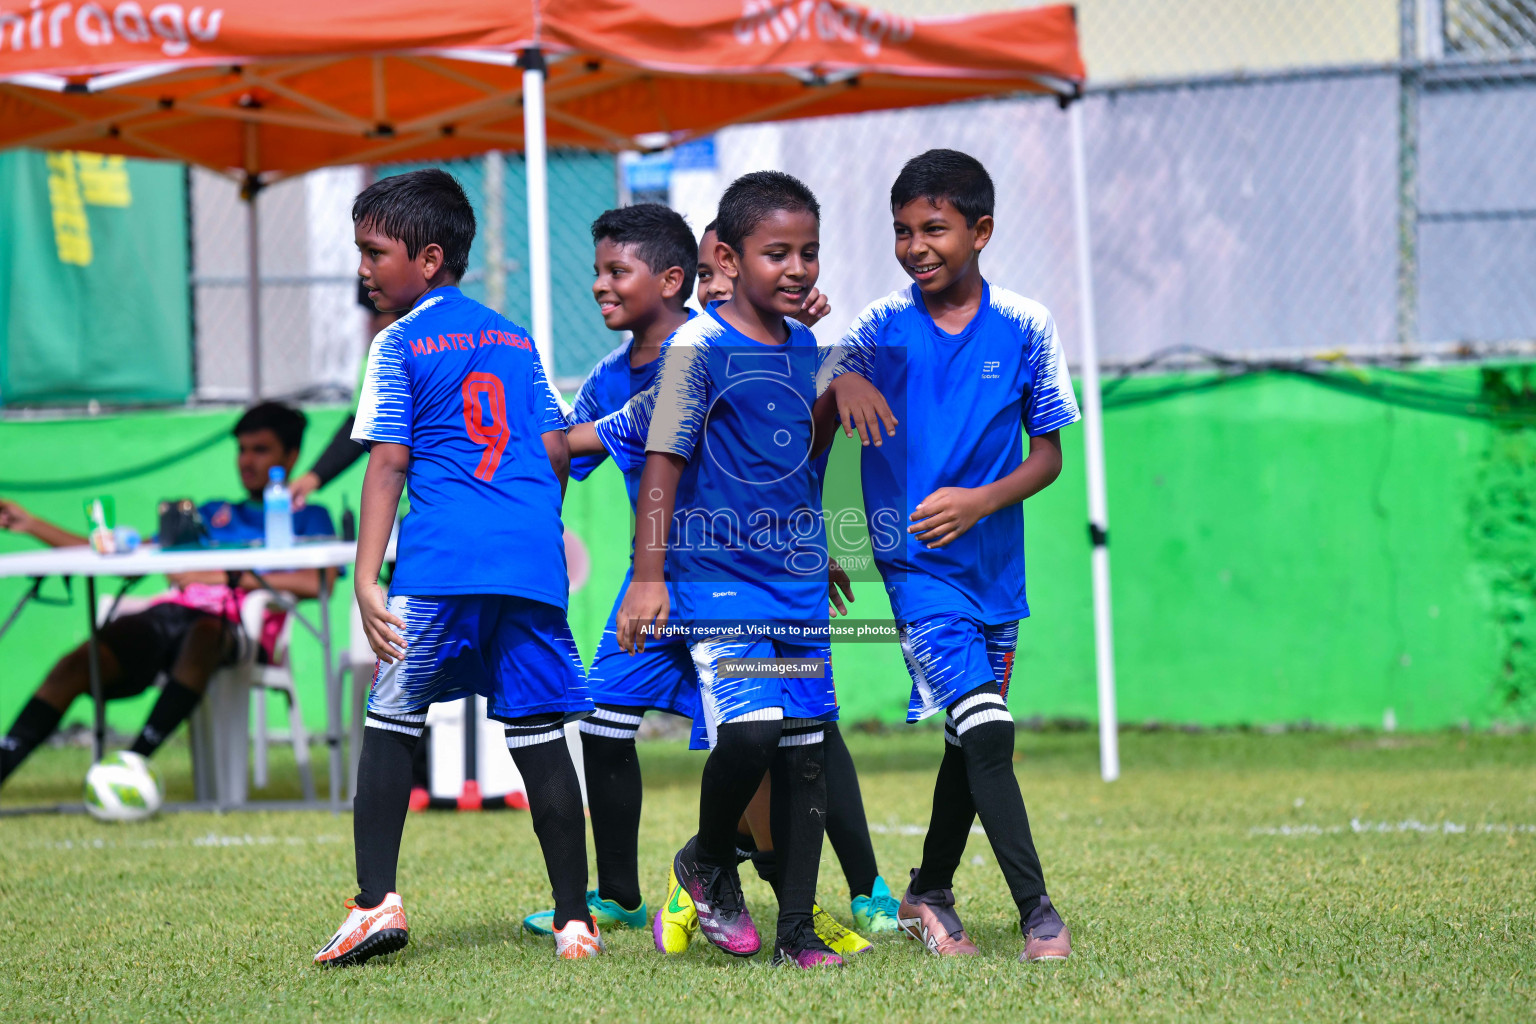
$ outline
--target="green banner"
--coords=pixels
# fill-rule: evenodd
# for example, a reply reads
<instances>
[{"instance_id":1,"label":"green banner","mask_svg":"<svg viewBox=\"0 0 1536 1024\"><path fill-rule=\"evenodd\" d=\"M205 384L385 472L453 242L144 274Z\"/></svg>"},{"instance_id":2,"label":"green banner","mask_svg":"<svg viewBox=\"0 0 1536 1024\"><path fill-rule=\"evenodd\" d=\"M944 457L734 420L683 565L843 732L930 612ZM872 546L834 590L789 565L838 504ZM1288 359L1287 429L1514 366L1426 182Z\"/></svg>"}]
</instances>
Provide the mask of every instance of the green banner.
<instances>
[{"instance_id":1,"label":"green banner","mask_svg":"<svg viewBox=\"0 0 1536 1024\"><path fill-rule=\"evenodd\" d=\"M16 151L0 154L0 404L79 403L94 399L112 402L175 402L190 394L192 379L185 180L182 165L85 153Z\"/></svg>"}]
</instances>

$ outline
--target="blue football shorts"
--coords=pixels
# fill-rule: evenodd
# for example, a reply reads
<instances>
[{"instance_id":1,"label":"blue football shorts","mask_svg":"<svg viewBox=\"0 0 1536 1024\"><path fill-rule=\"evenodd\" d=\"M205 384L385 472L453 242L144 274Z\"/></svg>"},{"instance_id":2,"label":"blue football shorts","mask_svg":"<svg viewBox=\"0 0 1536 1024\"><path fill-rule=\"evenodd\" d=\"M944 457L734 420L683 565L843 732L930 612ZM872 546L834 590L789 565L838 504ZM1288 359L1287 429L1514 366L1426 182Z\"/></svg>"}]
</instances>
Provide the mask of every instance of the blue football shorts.
<instances>
[{"instance_id":1,"label":"blue football shorts","mask_svg":"<svg viewBox=\"0 0 1536 1024\"><path fill-rule=\"evenodd\" d=\"M836 721L838 712L829 647L826 643L801 644L750 634L726 634L690 644L699 687L699 704L690 745L692 749L713 749L720 724L742 718L783 717L786 730L805 721ZM790 658L823 660L824 674L816 677L747 677L722 674L716 669L721 658Z\"/></svg>"},{"instance_id":2,"label":"blue football shorts","mask_svg":"<svg viewBox=\"0 0 1536 1024\"><path fill-rule=\"evenodd\" d=\"M633 655L624 652L617 643L617 613L632 577L627 573L605 627L587 677L587 690L594 703L663 711L689 718L694 717L698 704L697 677L688 644L681 638L647 638L645 650Z\"/></svg>"},{"instance_id":3,"label":"blue football shorts","mask_svg":"<svg viewBox=\"0 0 1536 1024\"><path fill-rule=\"evenodd\" d=\"M594 710L584 682L581 661L563 610L547 603L508 595L397 596L389 597L387 608L407 624L400 632L408 645L403 657L391 663L378 662L368 703L368 726L421 735L429 704L455 700L472 693L487 697L490 717L506 722L530 716L560 713L565 721L584 717Z\"/></svg>"},{"instance_id":4,"label":"blue football shorts","mask_svg":"<svg viewBox=\"0 0 1536 1024\"><path fill-rule=\"evenodd\" d=\"M972 618L955 614L940 614L898 624L898 633L905 662L913 683L907 717L908 722L916 722L944 710L963 695L985 684L996 683L1006 700L1018 635L1018 622L989 625Z\"/></svg>"}]
</instances>

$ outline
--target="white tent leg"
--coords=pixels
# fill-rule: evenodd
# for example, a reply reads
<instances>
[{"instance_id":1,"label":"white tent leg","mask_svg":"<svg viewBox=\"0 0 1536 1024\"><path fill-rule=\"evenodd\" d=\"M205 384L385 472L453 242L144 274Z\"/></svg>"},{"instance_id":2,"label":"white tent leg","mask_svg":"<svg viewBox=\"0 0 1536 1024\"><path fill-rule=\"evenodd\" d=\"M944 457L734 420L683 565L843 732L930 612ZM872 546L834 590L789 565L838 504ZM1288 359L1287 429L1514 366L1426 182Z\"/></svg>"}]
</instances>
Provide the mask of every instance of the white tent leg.
<instances>
[{"instance_id":1,"label":"white tent leg","mask_svg":"<svg viewBox=\"0 0 1536 1024\"><path fill-rule=\"evenodd\" d=\"M259 402L263 394L261 334L261 278L259 262L259 213L257 203L257 189L253 189L245 202L247 218L248 245L247 312L249 341L248 360L252 401Z\"/></svg>"},{"instance_id":2,"label":"white tent leg","mask_svg":"<svg viewBox=\"0 0 1536 1024\"><path fill-rule=\"evenodd\" d=\"M1089 528L1092 541L1092 573L1101 770L1103 781L1114 781L1120 774L1114 661L1106 490L1101 398L1094 307L1085 158L1082 119L1083 100L1072 104L1069 110L1082 343L1082 380L1085 450L1087 471Z\"/></svg>"},{"instance_id":3,"label":"white tent leg","mask_svg":"<svg viewBox=\"0 0 1536 1024\"><path fill-rule=\"evenodd\" d=\"M547 375L552 379L555 374L552 349L551 269L548 212L546 127L544 92L545 67L542 55L536 50L528 50L523 57L524 136L526 165L532 334L539 356Z\"/></svg>"},{"instance_id":4,"label":"white tent leg","mask_svg":"<svg viewBox=\"0 0 1536 1024\"><path fill-rule=\"evenodd\" d=\"M505 313L506 285L505 262L505 197L504 193L505 159L500 151L490 151L484 156L485 251L486 255L485 304L498 312Z\"/></svg>"}]
</instances>

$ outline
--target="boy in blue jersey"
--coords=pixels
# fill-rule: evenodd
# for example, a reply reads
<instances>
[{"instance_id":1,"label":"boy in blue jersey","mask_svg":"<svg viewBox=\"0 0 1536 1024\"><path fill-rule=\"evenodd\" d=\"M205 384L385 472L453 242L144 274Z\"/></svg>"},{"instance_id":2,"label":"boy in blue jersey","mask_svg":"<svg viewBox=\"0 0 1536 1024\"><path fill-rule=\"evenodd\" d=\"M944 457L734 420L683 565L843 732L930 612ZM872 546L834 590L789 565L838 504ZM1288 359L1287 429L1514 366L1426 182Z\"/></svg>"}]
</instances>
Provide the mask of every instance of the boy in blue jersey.
<instances>
[{"instance_id":1,"label":"boy in blue jersey","mask_svg":"<svg viewBox=\"0 0 1536 1024\"><path fill-rule=\"evenodd\" d=\"M735 293L679 329L663 351L639 492L634 571L618 613L619 645L639 653L673 615L687 630L699 679L701 711L711 749L701 784L699 833L673 859L675 878L692 900L705 938L735 956L753 956L762 945L743 900L736 868L737 823L767 772L772 776L772 832L777 843L780 908L774 962L806 967L843 962L815 933L811 918L826 808L822 722L836 718L836 701L826 663L826 547L817 482L812 468L818 411L829 439L831 403L817 404L816 373L819 357L810 331L791 318L803 309L818 277L819 207L801 182L779 172L756 172L736 180L722 196L717 223L718 253Z\"/></svg>"},{"instance_id":2,"label":"boy in blue jersey","mask_svg":"<svg viewBox=\"0 0 1536 1024\"><path fill-rule=\"evenodd\" d=\"M695 676L687 645L677 640L652 644L640 657L630 657L618 648L614 614L630 579L627 571L587 675L587 688L597 710L581 724L586 789L597 867L597 888L587 893L587 905L598 927L646 927L647 909L640 890L637 848L643 786L635 739L644 712L653 709L690 718L697 703ZM684 306L693 288L695 249L693 234L680 214L661 204L643 204L605 211L590 226L595 249L593 294L607 328L631 335L593 368L575 397L573 419L585 424L621 409L634 395L650 388L656 378L663 342L693 314ZM571 478L584 481L606 458L606 452L598 445L594 451L571 455ZM553 911L544 911L525 917L524 928L536 934L551 934ZM640 475L638 466L624 474L633 510Z\"/></svg>"},{"instance_id":3,"label":"boy in blue jersey","mask_svg":"<svg viewBox=\"0 0 1536 1024\"><path fill-rule=\"evenodd\" d=\"M655 324L672 325L649 311L666 309L672 294L669 260L677 258L687 227L678 214L660 205L643 204L602 214L592 227L597 249L594 293L609 327L634 330L633 340L614 350L590 374L577 397L570 440L573 476L584 476L611 453L624 473L633 509L644 460L645 438L652 406L637 396L653 384L657 362L645 362L643 374L635 368ZM599 926L643 923L643 910L626 912L610 893L609 880L629 885L639 902L637 845L642 785L633 739L647 707L689 716L695 712L697 679L687 645L677 638L654 638L638 656L625 655L616 641L617 611L633 572L627 571L587 680L598 711L582 724L588 799L598 863L599 889L588 893L588 904ZM826 726L826 744L829 815L826 826L850 884L854 920L871 931L895 930L897 904L878 872L852 761L834 723ZM669 871L667 897L652 923L657 950L677 954L687 950L698 923L690 900ZM767 779L739 827L738 858L750 855L764 879L777 886L777 861L769 839ZM732 281L717 267L715 223L706 226L698 247L698 299L701 306L732 297ZM870 943L815 906L812 927L834 951L843 954L871 949ZM812 286L794 317L809 328L828 313L829 302ZM524 919L528 931L547 934L549 911ZM834 585L830 594L843 614L847 613ZM607 416L600 438L594 419ZM838 578L851 601L846 574ZM679 308L674 312L686 319L694 314Z\"/></svg>"},{"instance_id":4,"label":"boy in blue jersey","mask_svg":"<svg viewBox=\"0 0 1536 1024\"><path fill-rule=\"evenodd\" d=\"M1050 902L1012 763L1015 727L1005 704L1019 620L1029 614L1024 585L1022 501L1054 482L1061 469L1060 429L1080 418L1050 312L1038 304L986 282L978 258L993 234L994 185L978 160L953 150L932 150L908 161L891 189L896 258L915 283L868 306L826 361L823 371L845 427L857 426L866 440L861 473L875 559L887 586L912 682L908 721L946 712L945 744L921 866L914 870L899 911L901 928L937 955L976 955L955 910L951 881L978 813L1017 906L1026 943L1021 960L1060 959L1070 955L1070 933ZM884 424L874 390L891 400L904 425L900 437L869 445ZM904 534L881 528L897 522L910 524ZM1029 437L1028 455L1023 453L1020 427Z\"/></svg>"},{"instance_id":5,"label":"boy in blue jersey","mask_svg":"<svg viewBox=\"0 0 1536 1024\"><path fill-rule=\"evenodd\" d=\"M318 570L266 572L259 581L252 573L192 572L170 575L172 589L154 598L149 609L115 618L98 631L98 644L104 697L109 700L130 698L144 692L163 674L165 683L131 751L148 758L196 708L215 670L236 660L242 635L239 624L242 599L254 589L269 587L306 599L320 595L322 578ZM231 431L237 443L236 467L245 498L205 502L198 508L213 543L233 545L261 543L265 528L263 493L273 466L291 473L300 451L307 418L299 410L278 402L264 402L247 409ZM88 649L84 643L57 661L0 742L0 784L54 731L73 700L89 691ZM16 503L0 499L0 528L28 535L52 547L86 545L87 538L34 515ZM293 528L296 537L334 537L330 514L317 505L294 511ZM261 656L269 659L286 613L267 611L259 639Z\"/></svg>"},{"instance_id":6,"label":"boy in blue jersey","mask_svg":"<svg viewBox=\"0 0 1536 1024\"><path fill-rule=\"evenodd\" d=\"M318 964L350 965L406 945L408 924L394 881L411 780L411 757L431 703L477 694L488 697L490 714L505 723L508 747L526 785L533 822L553 889L556 953L571 960L596 955L603 947L584 902L587 868L581 794L561 726L591 712L574 642L566 621L567 583L560 510L568 463L564 415L526 331L459 292L474 233L474 214L457 180L434 168L381 179L358 196L352 209L362 277L379 309L409 311L374 339L353 436L371 449L360 509L356 590L363 627L379 661L369 699L353 817L359 892L342 927L314 958ZM388 603L377 581L402 489L409 483L412 509L402 522Z\"/></svg>"}]
</instances>

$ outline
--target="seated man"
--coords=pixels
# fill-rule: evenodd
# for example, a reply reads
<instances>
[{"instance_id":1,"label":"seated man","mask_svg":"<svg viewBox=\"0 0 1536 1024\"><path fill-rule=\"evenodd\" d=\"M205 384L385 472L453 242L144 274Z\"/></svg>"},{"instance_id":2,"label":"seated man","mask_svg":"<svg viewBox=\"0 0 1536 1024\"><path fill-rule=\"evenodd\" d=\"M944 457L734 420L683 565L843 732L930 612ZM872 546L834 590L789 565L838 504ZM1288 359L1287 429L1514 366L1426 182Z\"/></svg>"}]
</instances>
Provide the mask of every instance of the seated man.
<instances>
[{"instance_id":1,"label":"seated man","mask_svg":"<svg viewBox=\"0 0 1536 1024\"><path fill-rule=\"evenodd\" d=\"M228 572L200 572L169 576L174 589L159 596L146 611L116 618L99 631L100 671L107 700L138 696L164 672L168 678L132 750L148 757L195 708L215 670L235 660L241 637L239 610L244 594L263 585L253 575L244 572L231 589ZM263 491L271 467L280 465L290 474L297 459L306 422L302 412L280 403L266 401L247 410L231 431L238 442L237 469L245 496L239 500L206 502L199 509L214 542L239 544L264 537ZM0 784L52 733L74 698L89 692L88 653L84 643L58 661L0 742ZM86 538L33 516L16 503L0 500L0 527L31 536L53 547L86 544ZM305 599L318 596L321 582L317 569L264 573L265 584ZM311 505L294 513L295 536L334 536L331 518L323 508ZM270 613L259 640L268 655L281 623L281 613Z\"/></svg>"}]
</instances>

